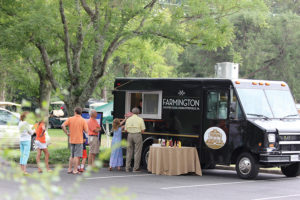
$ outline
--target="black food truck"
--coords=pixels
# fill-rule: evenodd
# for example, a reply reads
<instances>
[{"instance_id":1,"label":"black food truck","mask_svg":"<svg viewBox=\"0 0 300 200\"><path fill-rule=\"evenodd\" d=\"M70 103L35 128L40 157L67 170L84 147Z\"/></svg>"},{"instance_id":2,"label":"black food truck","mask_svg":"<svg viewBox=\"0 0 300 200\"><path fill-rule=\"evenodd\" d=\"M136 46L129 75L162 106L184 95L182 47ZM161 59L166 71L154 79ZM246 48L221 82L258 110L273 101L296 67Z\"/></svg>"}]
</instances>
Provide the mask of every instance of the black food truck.
<instances>
[{"instance_id":1,"label":"black food truck","mask_svg":"<svg viewBox=\"0 0 300 200\"><path fill-rule=\"evenodd\" d=\"M281 81L213 79L193 78L178 79L144 78L116 78L114 86L114 118L124 118L124 114L130 111L134 107L139 107L141 111L140 116L145 120L146 130L143 136L143 143L142 162L146 167L150 146L159 139L181 140L183 146L192 146L197 148L202 168L214 168L216 164L221 165L235 164L237 173L240 178L251 179L256 177L260 167L281 167L282 173L289 177L294 177L300 175L300 120L293 97L287 84Z\"/></svg>"}]
</instances>

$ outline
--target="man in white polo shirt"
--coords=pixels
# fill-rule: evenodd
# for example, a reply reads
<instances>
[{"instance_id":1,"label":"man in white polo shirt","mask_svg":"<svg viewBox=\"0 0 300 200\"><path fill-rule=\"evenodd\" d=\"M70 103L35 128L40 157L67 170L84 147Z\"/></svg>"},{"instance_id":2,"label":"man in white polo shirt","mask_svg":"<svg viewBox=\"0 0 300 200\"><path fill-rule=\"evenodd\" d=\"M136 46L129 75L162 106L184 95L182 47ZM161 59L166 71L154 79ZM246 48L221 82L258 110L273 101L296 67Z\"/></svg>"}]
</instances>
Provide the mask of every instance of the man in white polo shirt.
<instances>
[{"instance_id":1,"label":"man in white polo shirt","mask_svg":"<svg viewBox=\"0 0 300 200\"><path fill-rule=\"evenodd\" d=\"M126 132L128 132L127 143L126 164L126 172L129 172L130 167L133 154L134 152L134 165L133 172L139 172L140 164L142 149L142 135L140 135L144 132L145 128L144 120L140 117L138 116L139 112L140 112L138 108L133 108L132 111L133 115L126 120L125 129ZM134 150L133 148L134 145Z\"/></svg>"}]
</instances>

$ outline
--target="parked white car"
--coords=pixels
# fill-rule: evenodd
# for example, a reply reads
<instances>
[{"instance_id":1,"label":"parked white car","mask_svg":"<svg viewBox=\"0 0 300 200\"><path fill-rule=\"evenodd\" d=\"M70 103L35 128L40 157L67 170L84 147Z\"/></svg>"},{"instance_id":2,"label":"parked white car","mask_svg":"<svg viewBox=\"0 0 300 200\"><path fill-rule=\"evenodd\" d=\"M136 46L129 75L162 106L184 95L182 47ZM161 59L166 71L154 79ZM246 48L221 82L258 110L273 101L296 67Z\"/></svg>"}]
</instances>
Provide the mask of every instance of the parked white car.
<instances>
[{"instance_id":1,"label":"parked white car","mask_svg":"<svg viewBox=\"0 0 300 200\"><path fill-rule=\"evenodd\" d=\"M21 108L21 104L19 104L11 102L0 102L0 108L3 108L12 112L16 113L19 108Z\"/></svg>"},{"instance_id":2,"label":"parked white car","mask_svg":"<svg viewBox=\"0 0 300 200\"><path fill-rule=\"evenodd\" d=\"M12 112L3 108L0 108L0 149L1 147L10 148L19 148L19 140L20 134L18 126L20 115L17 113ZM36 150L35 141L36 135L35 132L32 136L32 140L31 144L32 146L32 150ZM50 138L47 132L46 133L46 140L47 144L50 144Z\"/></svg>"}]
</instances>

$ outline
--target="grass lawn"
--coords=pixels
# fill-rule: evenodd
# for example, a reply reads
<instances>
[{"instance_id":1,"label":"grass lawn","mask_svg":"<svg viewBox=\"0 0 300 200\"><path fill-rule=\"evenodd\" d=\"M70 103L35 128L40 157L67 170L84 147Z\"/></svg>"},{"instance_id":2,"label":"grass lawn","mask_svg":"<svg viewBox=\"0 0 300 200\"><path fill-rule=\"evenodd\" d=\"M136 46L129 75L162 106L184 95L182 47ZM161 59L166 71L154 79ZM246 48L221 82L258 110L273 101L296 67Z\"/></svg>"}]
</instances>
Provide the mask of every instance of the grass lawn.
<instances>
[{"instance_id":1,"label":"grass lawn","mask_svg":"<svg viewBox=\"0 0 300 200\"><path fill-rule=\"evenodd\" d=\"M48 132L51 139L51 143L48 147L49 153L50 155L49 164L67 164L69 159L70 153L67 142L68 138L62 129L49 129ZM19 158L20 154L19 148L15 150L11 150L9 153L9 158L10 158L16 162L19 162ZM108 141L106 135L102 135L101 142L101 150L111 147L107 145L107 140L109 145L110 145L111 141L111 137L108 138ZM28 162L28 164L36 164L36 153L35 151L31 151L30 156ZM41 161L45 160L44 159L44 157L42 153ZM88 151L88 146L87 149Z\"/></svg>"},{"instance_id":2,"label":"grass lawn","mask_svg":"<svg viewBox=\"0 0 300 200\"><path fill-rule=\"evenodd\" d=\"M48 148L50 149L67 148L67 141L68 137L66 135L63 131L62 129L49 129L48 131L49 135L51 138L51 143ZM110 147L111 141L111 137L110 137L107 139L106 135L102 135L101 140L101 148L106 148Z\"/></svg>"},{"instance_id":3,"label":"grass lawn","mask_svg":"<svg viewBox=\"0 0 300 200\"><path fill-rule=\"evenodd\" d=\"M65 133L64 133L62 129L49 129L48 132L51 139L51 143L48 148L49 150L49 151L53 149L63 149L67 148L67 144L68 138Z\"/></svg>"}]
</instances>

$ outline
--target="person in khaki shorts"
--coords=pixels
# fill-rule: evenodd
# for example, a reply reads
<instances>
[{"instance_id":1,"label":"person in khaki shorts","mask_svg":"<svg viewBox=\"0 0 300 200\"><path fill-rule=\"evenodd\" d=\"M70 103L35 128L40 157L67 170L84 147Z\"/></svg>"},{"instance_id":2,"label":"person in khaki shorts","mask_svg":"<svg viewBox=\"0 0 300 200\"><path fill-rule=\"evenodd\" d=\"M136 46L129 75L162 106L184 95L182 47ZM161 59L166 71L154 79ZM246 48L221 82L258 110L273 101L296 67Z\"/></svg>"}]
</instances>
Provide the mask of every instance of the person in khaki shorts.
<instances>
[{"instance_id":1,"label":"person in khaki shorts","mask_svg":"<svg viewBox=\"0 0 300 200\"><path fill-rule=\"evenodd\" d=\"M80 157L82 157L83 153L83 131L87 132L88 130L88 126L85 120L81 117L82 111L81 107L76 107L74 111L75 115L74 116L67 119L61 126L63 130L70 138L71 155L69 161L69 163L68 174L74 173L72 174L81 174L78 170L78 166ZM67 130L67 126L69 127L69 131ZM72 167L73 165L73 169L72 171Z\"/></svg>"},{"instance_id":2,"label":"person in khaki shorts","mask_svg":"<svg viewBox=\"0 0 300 200\"><path fill-rule=\"evenodd\" d=\"M96 119L97 117L97 111L95 110L91 110L90 113L90 118L88 121L88 135L89 150L88 165L94 167L94 163L96 155L99 153L100 142L99 139L99 132L101 129L100 125L99 124Z\"/></svg>"},{"instance_id":3,"label":"person in khaki shorts","mask_svg":"<svg viewBox=\"0 0 300 200\"><path fill-rule=\"evenodd\" d=\"M144 132L145 128L144 120L140 117L138 116L139 112L139 108L133 108L132 111L133 115L127 119L125 126L125 131L128 132L127 143L126 164L126 172L129 172L129 170L131 166L132 155L134 152L134 165L133 172L139 172L140 164L142 149L142 135L140 135Z\"/></svg>"}]
</instances>

